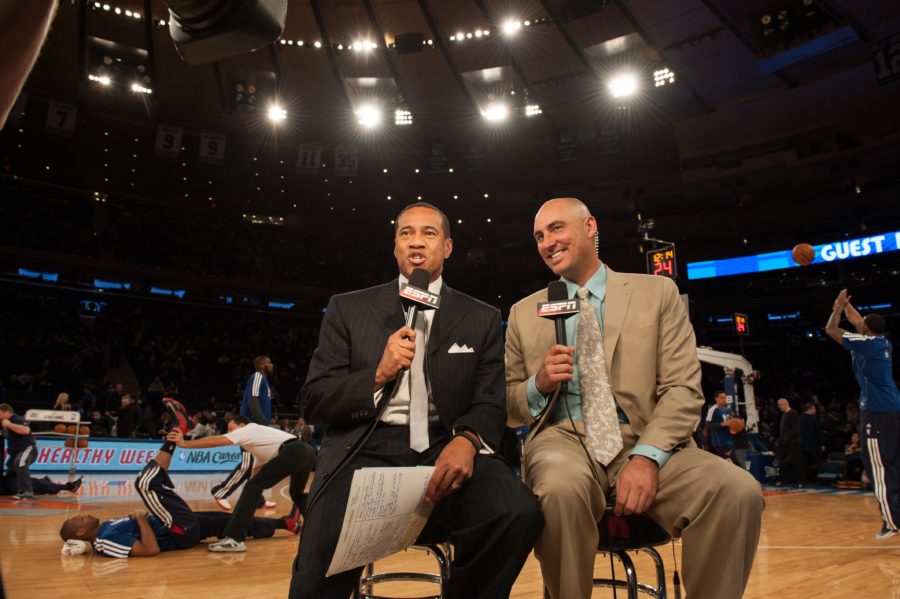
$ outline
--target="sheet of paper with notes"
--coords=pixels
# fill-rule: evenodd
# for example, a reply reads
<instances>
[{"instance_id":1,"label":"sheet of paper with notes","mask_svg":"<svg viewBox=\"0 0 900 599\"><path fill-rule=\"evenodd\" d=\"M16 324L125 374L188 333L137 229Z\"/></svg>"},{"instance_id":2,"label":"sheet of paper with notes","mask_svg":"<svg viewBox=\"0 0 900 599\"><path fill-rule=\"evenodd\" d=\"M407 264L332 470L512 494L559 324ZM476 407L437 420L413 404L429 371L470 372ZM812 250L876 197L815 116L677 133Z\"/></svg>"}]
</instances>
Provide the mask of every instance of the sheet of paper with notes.
<instances>
[{"instance_id":1,"label":"sheet of paper with notes","mask_svg":"<svg viewBox=\"0 0 900 599\"><path fill-rule=\"evenodd\" d=\"M326 575L329 576L382 559L410 547L421 532L434 506L425 503L425 493L434 467L403 467L399 468L362 468L354 472L340 536L333 558Z\"/></svg>"}]
</instances>

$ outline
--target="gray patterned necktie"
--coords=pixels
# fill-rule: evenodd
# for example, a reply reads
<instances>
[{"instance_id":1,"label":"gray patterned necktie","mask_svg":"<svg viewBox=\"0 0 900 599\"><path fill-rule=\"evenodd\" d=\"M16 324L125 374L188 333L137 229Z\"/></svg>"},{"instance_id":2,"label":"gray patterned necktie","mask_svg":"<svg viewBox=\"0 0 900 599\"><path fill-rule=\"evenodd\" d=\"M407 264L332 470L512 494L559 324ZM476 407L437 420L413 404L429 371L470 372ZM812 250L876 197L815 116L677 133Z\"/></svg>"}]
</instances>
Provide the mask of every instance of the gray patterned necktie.
<instances>
[{"instance_id":1,"label":"gray patterned necktie","mask_svg":"<svg viewBox=\"0 0 900 599\"><path fill-rule=\"evenodd\" d=\"M585 424L587 446L594 457L604 466L608 465L623 448L623 442L614 397L606 368L602 334L594 308L589 299L589 291L582 286L576 293L579 299L580 319L577 328L576 338L581 398Z\"/></svg>"},{"instance_id":2,"label":"gray patterned necktie","mask_svg":"<svg viewBox=\"0 0 900 599\"><path fill-rule=\"evenodd\" d=\"M410 446L414 451L423 452L430 446L428 426L428 395L424 367L424 359L427 342L427 334L424 314L420 312L417 316L414 326L416 334L414 358L408 373L409 389L409 412Z\"/></svg>"}]
</instances>

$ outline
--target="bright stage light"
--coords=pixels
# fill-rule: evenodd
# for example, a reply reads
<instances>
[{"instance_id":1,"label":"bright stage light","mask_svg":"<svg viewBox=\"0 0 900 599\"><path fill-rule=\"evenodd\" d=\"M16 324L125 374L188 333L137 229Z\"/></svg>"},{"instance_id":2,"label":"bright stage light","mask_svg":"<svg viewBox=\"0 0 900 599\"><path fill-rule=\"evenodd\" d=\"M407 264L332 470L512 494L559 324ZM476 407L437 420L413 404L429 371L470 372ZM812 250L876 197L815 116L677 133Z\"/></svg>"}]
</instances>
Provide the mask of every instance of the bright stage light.
<instances>
[{"instance_id":1,"label":"bright stage light","mask_svg":"<svg viewBox=\"0 0 900 599\"><path fill-rule=\"evenodd\" d=\"M130 88L132 92L139 93L150 94L152 93L152 89L146 87L136 82L132 83Z\"/></svg>"},{"instance_id":2,"label":"bright stage light","mask_svg":"<svg viewBox=\"0 0 900 599\"><path fill-rule=\"evenodd\" d=\"M368 104L360 107L356 112L359 124L368 129L374 128L376 126L381 122L382 116L381 110L376 105Z\"/></svg>"},{"instance_id":3,"label":"bright stage light","mask_svg":"<svg viewBox=\"0 0 900 599\"><path fill-rule=\"evenodd\" d=\"M612 96L618 98L632 95L637 91L638 83L636 77L630 73L623 73L616 76L609 80L608 87Z\"/></svg>"},{"instance_id":4,"label":"bright stage light","mask_svg":"<svg viewBox=\"0 0 900 599\"><path fill-rule=\"evenodd\" d=\"M89 80L99 83L104 86L109 86L111 83L111 77L104 75L97 76L93 75L88 75Z\"/></svg>"},{"instance_id":5,"label":"bright stage light","mask_svg":"<svg viewBox=\"0 0 900 599\"><path fill-rule=\"evenodd\" d=\"M279 123L283 122L286 118L287 114L284 108L276 104L274 104L269 107L268 112L268 118L274 123Z\"/></svg>"},{"instance_id":6,"label":"bright stage light","mask_svg":"<svg viewBox=\"0 0 900 599\"><path fill-rule=\"evenodd\" d=\"M500 102L496 102L488 105L482 112L482 114L486 120L493 122L499 122L504 120L508 117L509 109L506 104Z\"/></svg>"},{"instance_id":7,"label":"bright stage light","mask_svg":"<svg viewBox=\"0 0 900 599\"><path fill-rule=\"evenodd\" d=\"M504 34L509 35L513 35L522 27L521 22L512 20L509 20L503 23L502 28Z\"/></svg>"},{"instance_id":8,"label":"bright stage light","mask_svg":"<svg viewBox=\"0 0 900 599\"><path fill-rule=\"evenodd\" d=\"M530 104L525 106L525 116L528 117L536 116L542 114L542 111L539 105L535 104Z\"/></svg>"}]
</instances>

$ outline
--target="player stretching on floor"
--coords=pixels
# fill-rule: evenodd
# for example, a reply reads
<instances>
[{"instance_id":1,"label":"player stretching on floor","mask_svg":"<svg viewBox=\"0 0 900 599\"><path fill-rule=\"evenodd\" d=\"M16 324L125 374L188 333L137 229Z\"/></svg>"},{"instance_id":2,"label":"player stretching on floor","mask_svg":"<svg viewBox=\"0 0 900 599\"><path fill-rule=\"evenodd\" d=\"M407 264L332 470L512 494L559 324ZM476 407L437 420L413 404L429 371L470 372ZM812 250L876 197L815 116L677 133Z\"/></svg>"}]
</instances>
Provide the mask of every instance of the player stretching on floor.
<instances>
[{"instance_id":1,"label":"player stretching on floor","mask_svg":"<svg viewBox=\"0 0 900 599\"><path fill-rule=\"evenodd\" d=\"M137 491L151 515L139 509L128 516L102 521L88 514L77 515L66 520L59 531L63 541L80 540L92 543L95 553L115 558L148 557L166 551L192 548L205 538L223 536L230 515L220 512L200 511L195 513L174 490L174 485L167 473L175 446L173 442L166 442L158 452L153 461L146 465L135 481ZM300 531L300 510L295 504L290 514L281 518L254 518L249 521L247 533L256 539L272 537L276 529L284 529L295 534Z\"/></svg>"}]
</instances>

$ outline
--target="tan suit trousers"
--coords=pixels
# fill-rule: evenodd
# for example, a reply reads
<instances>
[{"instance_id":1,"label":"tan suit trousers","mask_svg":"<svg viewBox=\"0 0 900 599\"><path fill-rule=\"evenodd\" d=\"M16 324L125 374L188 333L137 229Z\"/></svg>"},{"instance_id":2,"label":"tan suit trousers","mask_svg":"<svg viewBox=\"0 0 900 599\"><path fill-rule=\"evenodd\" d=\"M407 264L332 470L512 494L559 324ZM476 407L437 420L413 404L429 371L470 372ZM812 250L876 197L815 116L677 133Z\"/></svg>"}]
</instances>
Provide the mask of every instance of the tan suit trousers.
<instances>
[{"instance_id":1,"label":"tan suit trousers","mask_svg":"<svg viewBox=\"0 0 900 599\"><path fill-rule=\"evenodd\" d=\"M683 539L682 572L687 599L739 599L748 580L760 534L760 522L764 504L760 486L750 474L717 456L694 447L688 447L675 452L660 470L658 492L647 514L674 537ZM591 595L594 562L599 540L597 524L603 514L610 487L625 465L636 440L628 425L621 425L625 448L606 469L598 465L600 483L593 476L584 451L569 422L562 422L542 430L525 445L524 457L525 481L537 495L545 516L545 525L535 549L551 599L588 599ZM577 430L583 430L583 422L576 421Z\"/></svg>"}]
</instances>

